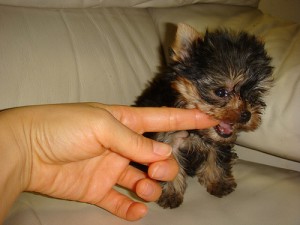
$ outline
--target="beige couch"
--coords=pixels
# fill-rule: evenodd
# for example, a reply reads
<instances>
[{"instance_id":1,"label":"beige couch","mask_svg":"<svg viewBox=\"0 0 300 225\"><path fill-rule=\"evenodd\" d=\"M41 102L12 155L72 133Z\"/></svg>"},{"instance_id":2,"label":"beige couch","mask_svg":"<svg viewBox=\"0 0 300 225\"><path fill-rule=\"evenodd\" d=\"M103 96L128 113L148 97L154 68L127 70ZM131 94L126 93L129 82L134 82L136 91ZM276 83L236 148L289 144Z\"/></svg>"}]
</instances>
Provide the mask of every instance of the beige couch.
<instances>
[{"instance_id":1,"label":"beige couch","mask_svg":"<svg viewBox=\"0 0 300 225\"><path fill-rule=\"evenodd\" d=\"M174 25L180 22L188 23L200 31L221 26L238 30L243 29L260 36L266 43L266 48L273 58L275 86L267 100L268 105L261 128L253 133L242 134L238 140L236 149L241 159L234 167L234 172L238 185L236 191L226 197L220 199L210 195L193 179L189 179L189 184L183 205L179 209L166 210L159 207L154 203L149 203L150 213L143 219L133 224L115 217L103 210L91 205L48 198L30 193L22 193L4 224L9 225L80 225L115 225L120 224L163 225L167 224L178 225L293 225L300 225L300 122L299 118L300 104L300 25L270 17L257 9L258 0L108 0L66 0L0 0L0 109L23 105L67 102L90 101L118 104L131 104L144 87L145 83L158 72L162 64L166 61L165 54L172 37Z\"/></svg>"}]
</instances>

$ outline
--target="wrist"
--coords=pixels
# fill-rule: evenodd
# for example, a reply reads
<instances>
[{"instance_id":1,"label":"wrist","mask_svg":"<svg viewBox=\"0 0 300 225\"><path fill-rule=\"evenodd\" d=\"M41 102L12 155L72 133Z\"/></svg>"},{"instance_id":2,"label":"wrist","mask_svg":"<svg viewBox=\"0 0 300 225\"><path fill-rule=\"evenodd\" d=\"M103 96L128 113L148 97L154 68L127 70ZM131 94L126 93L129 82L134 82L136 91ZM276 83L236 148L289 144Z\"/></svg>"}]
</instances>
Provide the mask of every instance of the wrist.
<instances>
[{"instance_id":1,"label":"wrist","mask_svg":"<svg viewBox=\"0 0 300 225\"><path fill-rule=\"evenodd\" d=\"M25 188L29 180L29 163L27 151L28 151L22 143L24 140L21 127L22 127L22 123L20 123L20 117L19 119L13 110L0 111L0 224L1 224L12 205L19 195Z\"/></svg>"}]
</instances>

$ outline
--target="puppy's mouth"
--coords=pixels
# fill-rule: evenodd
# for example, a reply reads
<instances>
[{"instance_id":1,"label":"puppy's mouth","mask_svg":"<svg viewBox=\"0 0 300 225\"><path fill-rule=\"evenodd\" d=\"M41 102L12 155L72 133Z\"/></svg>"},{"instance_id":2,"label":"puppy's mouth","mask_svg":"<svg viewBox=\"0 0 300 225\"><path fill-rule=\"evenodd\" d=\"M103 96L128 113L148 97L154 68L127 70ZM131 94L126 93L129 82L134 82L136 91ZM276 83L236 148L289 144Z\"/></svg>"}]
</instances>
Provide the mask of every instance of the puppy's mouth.
<instances>
[{"instance_id":1,"label":"puppy's mouth","mask_svg":"<svg viewBox=\"0 0 300 225\"><path fill-rule=\"evenodd\" d=\"M229 138L233 133L233 125L235 124L223 121L221 121L218 125L214 127L214 128L218 135L222 137L223 138Z\"/></svg>"}]
</instances>

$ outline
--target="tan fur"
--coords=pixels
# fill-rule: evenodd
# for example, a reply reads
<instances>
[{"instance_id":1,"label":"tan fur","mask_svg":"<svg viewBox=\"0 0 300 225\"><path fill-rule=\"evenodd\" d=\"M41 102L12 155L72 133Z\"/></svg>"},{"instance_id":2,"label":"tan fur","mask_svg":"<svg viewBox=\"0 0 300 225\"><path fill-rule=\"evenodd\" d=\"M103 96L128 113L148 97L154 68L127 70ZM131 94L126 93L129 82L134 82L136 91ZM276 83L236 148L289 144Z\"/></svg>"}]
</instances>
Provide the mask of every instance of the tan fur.
<instances>
[{"instance_id":1,"label":"tan fur","mask_svg":"<svg viewBox=\"0 0 300 225\"><path fill-rule=\"evenodd\" d=\"M199 103L200 96L199 96L197 88L193 85L191 81L182 77L178 77L178 79L177 80L173 82L172 87L173 88L179 93L181 94L178 101L178 105L182 104L181 103L181 102L185 104L184 107L185 108L194 109L192 108L197 108L197 106Z\"/></svg>"},{"instance_id":2,"label":"tan fur","mask_svg":"<svg viewBox=\"0 0 300 225\"><path fill-rule=\"evenodd\" d=\"M201 36L195 29L188 25L181 22L178 26L175 38L175 40L172 45L172 49L174 53L171 57L173 61L181 61L189 56L187 51L191 46L195 40L196 40L202 37Z\"/></svg>"}]
</instances>

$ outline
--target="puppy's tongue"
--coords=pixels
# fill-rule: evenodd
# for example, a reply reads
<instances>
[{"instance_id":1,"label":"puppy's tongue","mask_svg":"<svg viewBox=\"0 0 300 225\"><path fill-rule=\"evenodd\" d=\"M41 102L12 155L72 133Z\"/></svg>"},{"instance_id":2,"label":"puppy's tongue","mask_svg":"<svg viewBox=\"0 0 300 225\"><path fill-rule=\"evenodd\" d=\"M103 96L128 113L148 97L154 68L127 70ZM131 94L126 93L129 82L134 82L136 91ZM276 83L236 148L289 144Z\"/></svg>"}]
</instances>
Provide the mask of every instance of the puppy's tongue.
<instances>
[{"instance_id":1,"label":"puppy's tongue","mask_svg":"<svg viewBox=\"0 0 300 225\"><path fill-rule=\"evenodd\" d=\"M226 134L228 134L232 133L233 129L232 131L232 126L228 123L226 123L222 121L221 121L219 125L221 129L222 132Z\"/></svg>"},{"instance_id":2,"label":"puppy's tongue","mask_svg":"<svg viewBox=\"0 0 300 225\"><path fill-rule=\"evenodd\" d=\"M215 128L215 129L219 135L226 138L227 137L231 136L233 131L232 124L224 122L225 121L221 121Z\"/></svg>"}]
</instances>

